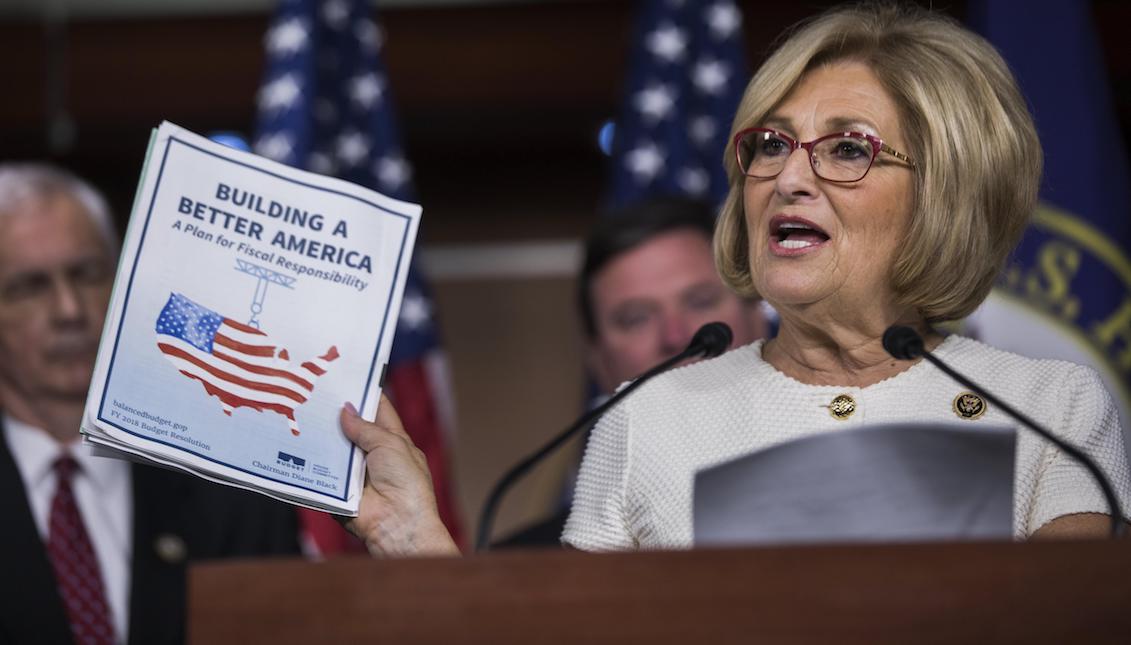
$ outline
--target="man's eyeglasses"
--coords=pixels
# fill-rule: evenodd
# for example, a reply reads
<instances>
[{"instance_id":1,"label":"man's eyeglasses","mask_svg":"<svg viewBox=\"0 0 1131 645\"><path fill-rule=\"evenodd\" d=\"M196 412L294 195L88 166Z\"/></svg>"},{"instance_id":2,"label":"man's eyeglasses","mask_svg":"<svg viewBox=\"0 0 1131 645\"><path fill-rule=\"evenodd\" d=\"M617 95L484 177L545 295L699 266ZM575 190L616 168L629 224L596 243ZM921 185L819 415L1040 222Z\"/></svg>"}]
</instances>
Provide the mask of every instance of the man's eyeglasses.
<instances>
[{"instance_id":1,"label":"man's eyeglasses","mask_svg":"<svg viewBox=\"0 0 1131 645\"><path fill-rule=\"evenodd\" d=\"M781 173L789 156L796 150L805 149L814 173L819 177L830 182L850 183L861 180L869 171L880 152L885 152L915 167L915 163L910 157L893 149L877 137L859 132L843 132L826 135L809 142L800 142L776 130L765 128L750 128L738 132L733 140L739 166L746 176L763 179L770 179Z\"/></svg>"}]
</instances>

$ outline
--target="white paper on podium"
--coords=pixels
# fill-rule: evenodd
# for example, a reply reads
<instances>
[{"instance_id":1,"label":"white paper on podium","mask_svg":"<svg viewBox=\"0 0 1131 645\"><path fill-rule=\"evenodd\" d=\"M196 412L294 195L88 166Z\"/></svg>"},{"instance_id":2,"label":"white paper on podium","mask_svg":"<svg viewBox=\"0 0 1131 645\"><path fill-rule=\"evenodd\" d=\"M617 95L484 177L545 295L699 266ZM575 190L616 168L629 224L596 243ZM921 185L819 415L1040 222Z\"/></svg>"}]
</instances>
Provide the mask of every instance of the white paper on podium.
<instances>
[{"instance_id":1,"label":"white paper on podium","mask_svg":"<svg viewBox=\"0 0 1131 645\"><path fill-rule=\"evenodd\" d=\"M694 541L696 546L838 542L868 542L1009 539L1011 535L1016 434L1011 428L936 424L899 424L874 426L804 437L698 472L694 492Z\"/></svg>"}]
</instances>

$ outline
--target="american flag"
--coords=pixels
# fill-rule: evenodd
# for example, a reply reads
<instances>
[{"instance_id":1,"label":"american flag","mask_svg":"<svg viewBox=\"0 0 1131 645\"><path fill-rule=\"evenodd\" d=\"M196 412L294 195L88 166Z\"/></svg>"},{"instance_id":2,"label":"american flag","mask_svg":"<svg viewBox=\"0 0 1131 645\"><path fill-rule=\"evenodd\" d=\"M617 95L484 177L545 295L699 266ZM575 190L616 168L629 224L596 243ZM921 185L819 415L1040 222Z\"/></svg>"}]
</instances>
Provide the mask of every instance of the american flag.
<instances>
[{"instance_id":1,"label":"american flag","mask_svg":"<svg viewBox=\"0 0 1131 645\"><path fill-rule=\"evenodd\" d=\"M728 189L722 161L730 126L748 78L740 13L732 0L646 0L640 6L621 116L617 122L613 142L609 206L618 208L651 196L685 196L722 202Z\"/></svg>"},{"instance_id":2,"label":"american flag","mask_svg":"<svg viewBox=\"0 0 1131 645\"><path fill-rule=\"evenodd\" d=\"M732 0L642 0L639 4L620 115L615 124L611 153L607 206L610 213L652 197L685 197L722 204L728 190L723 158L730 126L749 77L743 41L741 13ZM585 387L587 407L593 409L608 397L591 378ZM561 497L565 506L572 499L575 471L568 476Z\"/></svg>"},{"instance_id":3,"label":"american flag","mask_svg":"<svg viewBox=\"0 0 1131 645\"><path fill-rule=\"evenodd\" d=\"M172 293L156 320L157 347L185 376L200 381L208 394L219 399L225 414L231 415L233 409L243 407L278 413L287 419L292 434L299 437L300 431L295 420L295 409L307 401L317 378L326 372L329 363L338 358L336 347L331 347L323 356L293 365L286 349L279 349L266 334L258 329L227 318L190 300L179 293Z\"/></svg>"},{"instance_id":4,"label":"american flag","mask_svg":"<svg viewBox=\"0 0 1131 645\"><path fill-rule=\"evenodd\" d=\"M364 185L397 199L415 200L411 168L401 148L387 77L380 55L385 37L372 16L372 3L367 0L281 0L266 36L267 68L258 97L258 127L253 146L256 153L292 165ZM452 424L450 385L433 315L434 310L427 285L415 266L409 272L384 390L393 400L409 435L428 458L441 516L458 543L463 542L451 487L446 448ZM322 531L324 545L314 545L324 554L344 549L333 526ZM324 521L303 515L308 528Z\"/></svg>"}]
</instances>

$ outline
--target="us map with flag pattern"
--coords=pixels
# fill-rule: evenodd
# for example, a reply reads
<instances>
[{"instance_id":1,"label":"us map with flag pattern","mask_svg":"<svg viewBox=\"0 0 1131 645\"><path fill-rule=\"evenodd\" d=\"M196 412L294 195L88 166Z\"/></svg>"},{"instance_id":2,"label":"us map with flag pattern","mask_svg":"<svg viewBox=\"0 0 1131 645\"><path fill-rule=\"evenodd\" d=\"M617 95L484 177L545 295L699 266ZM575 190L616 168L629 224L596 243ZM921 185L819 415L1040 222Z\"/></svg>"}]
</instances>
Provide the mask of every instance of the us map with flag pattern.
<instances>
[{"instance_id":1,"label":"us map with flag pattern","mask_svg":"<svg viewBox=\"0 0 1131 645\"><path fill-rule=\"evenodd\" d=\"M332 346L321 356L292 365L288 350L278 347L265 332L218 314L173 292L156 320L157 347L182 375L200 382L208 394L218 399L225 414L231 416L234 409L242 407L275 413L286 419L291 433L297 437L301 434L295 419L295 408L305 403L313 391L315 381L327 372L330 363L339 357L336 346Z\"/></svg>"}]
</instances>

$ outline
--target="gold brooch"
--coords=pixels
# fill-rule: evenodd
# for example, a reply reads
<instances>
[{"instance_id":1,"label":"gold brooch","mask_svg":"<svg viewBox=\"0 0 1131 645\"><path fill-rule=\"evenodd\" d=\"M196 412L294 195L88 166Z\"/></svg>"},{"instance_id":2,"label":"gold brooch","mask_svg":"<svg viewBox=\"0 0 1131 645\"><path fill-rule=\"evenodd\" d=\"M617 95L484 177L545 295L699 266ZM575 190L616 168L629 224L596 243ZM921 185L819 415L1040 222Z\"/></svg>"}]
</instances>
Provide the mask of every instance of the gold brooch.
<instances>
[{"instance_id":1,"label":"gold brooch","mask_svg":"<svg viewBox=\"0 0 1131 645\"><path fill-rule=\"evenodd\" d=\"M975 394L970 392L963 392L956 396L952 403L952 407L954 411L960 418L970 420L976 419L982 416L986 410L986 404L982 398Z\"/></svg>"},{"instance_id":2,"label":"gold brooch","mask_svg":"<svg viewBox=\"0 0 1131 645\"><path fill-rule=\"evenodd\" d=\"M831 403L827 406L831 415L838 420L844 420L851 416L856 411L856 403L852 397L846 394L841 394L834 398Z\"/></svg>"}]
</instances>

